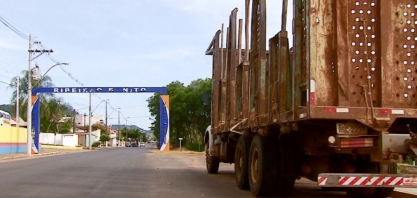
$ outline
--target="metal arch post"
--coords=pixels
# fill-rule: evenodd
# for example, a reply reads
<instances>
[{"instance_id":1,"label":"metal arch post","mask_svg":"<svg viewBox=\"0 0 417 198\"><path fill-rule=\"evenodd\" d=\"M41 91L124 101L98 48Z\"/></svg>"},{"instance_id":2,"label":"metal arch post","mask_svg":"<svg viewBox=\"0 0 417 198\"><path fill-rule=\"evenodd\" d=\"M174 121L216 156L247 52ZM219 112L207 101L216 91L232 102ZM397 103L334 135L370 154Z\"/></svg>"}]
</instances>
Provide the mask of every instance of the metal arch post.
<instances>
[{"instance_id":1,"label":"metal arch post","mask_svg":"<svg viewBox=\"0 0 417 198\"><path fill-rule=\"evenodd\" d=\"M170 150L170 146L169 135L170 137L169 130L169 125L170 121L169 116L169 95L161 95L160 98L160 137L159 139L160 151L168 151Z\"/></svg>"},{"instance_id":2,"label":"metal arch post","mask_svg":"<svg viewBox=\"0 0 417 198\"><path fill-rule=\"evenodd\" d=\"M91 92L102 93L158 93L162 94L160 97L160 146L164 146L165 151L169 151L169 95L166 95L167 91L166 87L35 87L32 91L32 97L36 95L37 99L33 106L32 111L32 120L33 129L35 133L34 144L38 153L40 148L41 149L39 144L40 128L40 97L38 97L38 94L45 93L87 93Z\"/></svg>"},{"instance_id":3,"label":"metal arch post","mask_svg":"<svg viewBox=\"0 0 417 198\"><path fill-rule=\"evenodd\" d=\"M32 110L32 122L34 133L34 138L33 142L36 149L34 152L37 153L39 153L41 148L40 147L39 143L40 129L40 97L37 96L36 93L35 91L32 100L34 103ZM33 100L34 99L36 100Z\"/></svg>"}]
</instances>

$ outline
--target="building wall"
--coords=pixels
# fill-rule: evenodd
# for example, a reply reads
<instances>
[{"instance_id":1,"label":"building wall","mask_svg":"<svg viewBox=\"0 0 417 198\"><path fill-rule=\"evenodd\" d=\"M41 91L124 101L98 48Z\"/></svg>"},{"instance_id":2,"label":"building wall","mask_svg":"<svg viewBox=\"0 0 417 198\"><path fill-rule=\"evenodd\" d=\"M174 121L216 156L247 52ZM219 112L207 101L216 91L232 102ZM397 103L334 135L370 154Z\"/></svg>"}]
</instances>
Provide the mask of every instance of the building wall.
<instances>
[{"instance_id":1,"label":"building wall","mask_svg":"<svg viewBox=\"0 0 417 198\"><path fill-rule=\"evenodd\" d=\"M54 133L40 133L40 140L39 140L41 144L46 144L57 145L68 146L73 147L78 146L78 135L74 134L56 134L56 137Z\"/></svg>"},{"instance_id":2,"label":"building wall","mask_svg":"<svg viewBox=\"0 0 417 198\"><path fill-rule=\"evenodd\" d=\"M84 114L79 114L75 115L75 120L76 126L88 126L89 124L89 117L87 116L82 115ZM98 116L100 115L94 116L94 114L91 118L91 122L92 124L99 123L103 123L103 116Z\"/></svg>"},{"instance_id":3,"label":"building wall","mask_svg":"<svg viewBox=\"0 0 417 198\"><path fill-rule=\"evenodd\" d=\"M101 133L101 131L99 128L98 130L92 131L91 134L91 141L89 141L89 137L88 133L83 134L78 136L78 143L79 145L84 147L88 147L88 143L90 143L92 145L94 142L99 141Z\"/></svg>"},{"instance_id":4,"label":"building wall","mask_svg":"<svg viewBox=\"0 0 417 198\"><path fill-rule=\"evenodd\" d=\"M7 126L0 126L0 154L7 154L25 152L27 151L26 143L27 141L27 129L25 128L19 128Z\"/></svg>"}]
</instances>

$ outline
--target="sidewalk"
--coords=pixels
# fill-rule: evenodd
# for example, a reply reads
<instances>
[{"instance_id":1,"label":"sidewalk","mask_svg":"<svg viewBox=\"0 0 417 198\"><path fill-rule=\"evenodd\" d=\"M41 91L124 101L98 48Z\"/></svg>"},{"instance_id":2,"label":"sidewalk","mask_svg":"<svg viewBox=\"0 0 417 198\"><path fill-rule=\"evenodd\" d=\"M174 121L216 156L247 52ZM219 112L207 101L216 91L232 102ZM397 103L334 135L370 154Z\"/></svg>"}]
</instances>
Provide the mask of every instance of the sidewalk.
<instances>
[{"instance_id":1,"label":"sidewalk","mask_svg":"<svg viewBox=\"0 0 417 198\"><path fill-rule=\"evenodd\" d=\"M70 149L62 147L54 146L56 147L52 147L42 148L41 152L38 154L33 154L30 156L29 157L26 153L22 153L4 154L0 154L0 162L3 161L11 160L16 159L20 159L38 157L52 155L65 154L69 153L86 152L90 151L91 150L76 149Z\"/></svg>"}]
</instances>

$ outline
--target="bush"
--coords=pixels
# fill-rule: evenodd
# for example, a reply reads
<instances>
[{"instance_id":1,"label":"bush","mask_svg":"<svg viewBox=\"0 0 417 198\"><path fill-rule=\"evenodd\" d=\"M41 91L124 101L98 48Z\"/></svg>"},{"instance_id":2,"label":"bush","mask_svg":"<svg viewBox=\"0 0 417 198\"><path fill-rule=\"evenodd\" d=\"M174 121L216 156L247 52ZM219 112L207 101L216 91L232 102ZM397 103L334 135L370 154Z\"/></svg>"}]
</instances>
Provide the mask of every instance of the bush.
<instances>
[{"instance_id":1,"label":"bush","mask_svg":"<svg viewBox=\"0 0 417 198\"><path fill-rule=\"evenodd\" d=\"M100 137L100 141L103 142L110 141L110 137L106 134L102 134Z\"/></svg>"},{"instance_id":2,"label":"bush","mask_svg":"<svg viewBox=\"0 0 417 198\"><path fill-rule=\"evenodd\" d=\"M197 143L188 143L185 145L182 146L191 151L195 151L200 152L204 150L204 145L200 144L200 145Z\"/></svg>"},{"instance_id":3,"label":"bush","mask_svg":"<svg viewBox=\"0 0 417 198\"><path fill-rule=\"evenodd\" d=\"M101 143L98 141L97 141L93 143L92 146L93 147L99 147Z\"/></svg>"}]
</instances>

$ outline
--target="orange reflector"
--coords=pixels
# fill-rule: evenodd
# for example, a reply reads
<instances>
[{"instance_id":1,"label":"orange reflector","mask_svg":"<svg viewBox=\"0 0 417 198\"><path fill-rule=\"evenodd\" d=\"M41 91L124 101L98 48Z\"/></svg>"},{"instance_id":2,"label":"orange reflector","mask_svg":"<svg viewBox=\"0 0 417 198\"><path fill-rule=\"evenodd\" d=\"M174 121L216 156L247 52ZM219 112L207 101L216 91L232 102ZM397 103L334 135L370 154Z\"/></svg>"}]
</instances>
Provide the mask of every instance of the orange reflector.
<instances>
[{"instance_id":1,"label":"orange reflector","mask_svg":"<svg viewBox=\"0 0 417 198\"><path fill-rule=\"evenodd\" d=\"M369 138L369 137L367 138L344 138L340 139L340 148L354 148L369 147L373 147L373 138Z\"/></svg>"}]
</instances>

